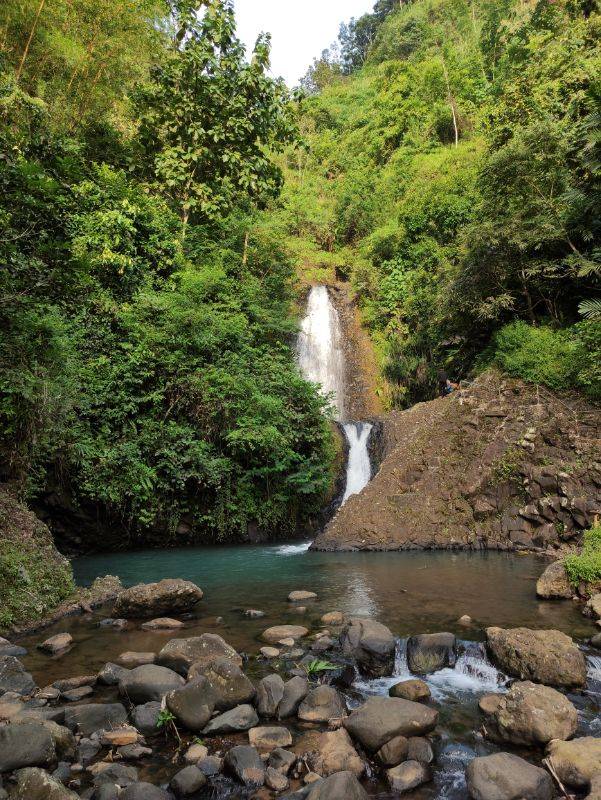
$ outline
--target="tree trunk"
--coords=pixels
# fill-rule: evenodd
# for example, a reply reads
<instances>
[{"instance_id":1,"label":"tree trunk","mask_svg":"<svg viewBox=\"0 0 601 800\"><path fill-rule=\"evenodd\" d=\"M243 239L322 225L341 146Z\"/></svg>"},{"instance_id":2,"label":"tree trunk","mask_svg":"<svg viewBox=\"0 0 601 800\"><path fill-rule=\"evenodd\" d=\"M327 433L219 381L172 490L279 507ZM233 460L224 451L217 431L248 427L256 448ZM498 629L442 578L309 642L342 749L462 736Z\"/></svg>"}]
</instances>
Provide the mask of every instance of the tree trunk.
<instances>
[{"instance_id":1,"label":"tree trunk","mask_svg":"<svg viewBox=\"0 0 601 800\"><path fill-rule=\"evenodd\" d=\"M28 38L21 59L16 75L17 82L19 82L24 66L37 26L41 14L45 4L46 0L41 0Z\"/></svg>"},{"instance_id":2,"label":"tree trunk","mask_svg":"<svg viewBox=\"0 0 601 800\"><path fill-rule=\"evenodd\" d=\"M444 56L441 50L441 58L447 91L447 98L451 109L453 121L455 140L455 147L458 147L459 134L454 99L452 94L448 72Z\"/></svg>"}]
</instances>

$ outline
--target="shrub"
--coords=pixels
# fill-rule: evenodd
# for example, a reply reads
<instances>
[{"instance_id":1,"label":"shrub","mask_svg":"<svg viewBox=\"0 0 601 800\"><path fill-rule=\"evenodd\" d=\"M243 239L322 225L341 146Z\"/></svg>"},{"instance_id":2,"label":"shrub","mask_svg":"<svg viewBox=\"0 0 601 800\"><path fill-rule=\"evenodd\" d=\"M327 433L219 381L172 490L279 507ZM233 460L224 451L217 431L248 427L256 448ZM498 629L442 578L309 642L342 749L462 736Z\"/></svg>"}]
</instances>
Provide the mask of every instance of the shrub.
<instances>
[{"instance_id":1,"label":"shrub","mask_svg":"<svg viewBox=\"0 0 601 800\"><path fill-rule=\"evenodd\" d=\"M597 522L590 530L585 533L582 552L578 555L567 556L564 563L567 575L571 583L575 585L581 582L591 583L601 579L601 523Z\"/></svg>"}]
</instances>

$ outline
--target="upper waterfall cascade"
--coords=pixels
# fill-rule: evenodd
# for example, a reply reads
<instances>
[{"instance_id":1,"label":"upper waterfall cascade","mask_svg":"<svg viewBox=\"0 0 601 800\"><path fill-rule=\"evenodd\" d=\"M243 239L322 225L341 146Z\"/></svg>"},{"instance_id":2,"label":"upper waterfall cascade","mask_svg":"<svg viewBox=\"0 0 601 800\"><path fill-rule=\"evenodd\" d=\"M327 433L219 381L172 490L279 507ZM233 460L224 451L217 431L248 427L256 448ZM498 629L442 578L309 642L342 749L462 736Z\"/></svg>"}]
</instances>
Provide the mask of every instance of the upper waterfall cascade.
<instances>
[{"instance_id":1,"label":"upper waterfall cascade","mask_svg":"<svg viewBox=\"0 0 601 800\"><path fill-rule=\"evenodd\" d=\"M319 385L323 394L331 396L339 420L345 420L345 393L346 385L345 376L346 368L343 344L343 334L338 312L331 299L326 286L313 286L309 292L306 314L302 322L297 347L299 367L307 379ZM370 436L373 426L365 422L344 422L343 427L349 446L346 480L346 486L341 505L352 495L357 494L366 486L371 477L371 467L368 446Z\"/></svg>"}]
</instances>

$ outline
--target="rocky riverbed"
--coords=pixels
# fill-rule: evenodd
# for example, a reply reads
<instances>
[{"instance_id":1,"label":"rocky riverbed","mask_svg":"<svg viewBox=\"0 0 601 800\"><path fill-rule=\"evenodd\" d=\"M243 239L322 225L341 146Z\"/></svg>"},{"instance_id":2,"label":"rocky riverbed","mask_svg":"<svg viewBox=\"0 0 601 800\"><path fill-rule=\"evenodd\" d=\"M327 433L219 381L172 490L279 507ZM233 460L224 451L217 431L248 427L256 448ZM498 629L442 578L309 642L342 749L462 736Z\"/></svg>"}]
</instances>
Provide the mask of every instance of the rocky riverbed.
<instances>
[{"instance_id":1,"label":"rocky riverbed","mask_svg":"<svg viewBox=\"0 0 601 800\"><path fill-rule=\"evenodd\" d=\"M559 631L488 627L484 643L465 641L448 632L418 634L403 640L374 618L350 618L333 608L315 623L307 621L304 604L316 601L315 592L299 589L282 598L282 619L296 613L298 623L265 626L250 652L239 652L216 631L187 636L190 617L211 601L193 582L176 579L124 589L108 609L112 616L90 624L122 631L125 644L139 629L156 636L161 647L149 652L127 651L92 674L73 675L77 647L67 630L39 637L38 648L56 679L47 685L23 666L28 657L18 642L0 642L0 796L18 800L167 800L171 798L215 799L362 800L367 797L412 799L547 800L568 796L598 798L601 780L600 651ZM243 613L249 624L261 623L263 610L249 608Z\"/></svg>"}]
</instances>

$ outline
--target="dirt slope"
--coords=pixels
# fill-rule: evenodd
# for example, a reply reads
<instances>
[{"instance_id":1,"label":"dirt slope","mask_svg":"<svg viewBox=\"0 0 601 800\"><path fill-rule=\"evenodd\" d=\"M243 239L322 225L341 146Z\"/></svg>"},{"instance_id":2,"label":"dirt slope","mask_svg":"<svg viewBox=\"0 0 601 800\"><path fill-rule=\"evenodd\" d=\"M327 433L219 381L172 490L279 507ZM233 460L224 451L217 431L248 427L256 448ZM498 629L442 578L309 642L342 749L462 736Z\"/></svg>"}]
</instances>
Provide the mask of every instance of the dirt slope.
<instances>
[{"instance_id":1,"label":"dirt slope","mask_svg":"<svg viewBox=\"0 0 601 800\"><path fill-rule=\"evenodd\" d=\"M387 453L376 476L362 494L351 498L316 539L313 548L325 550L475 549L550 549L575 541L596 515L601 513L601 411L578 398L559 398L542 389L502 377L491 371L480 376L470 387L450 397L420 404L404 412L394 412L385 419Z\"/></svg>"}]
</instances>

